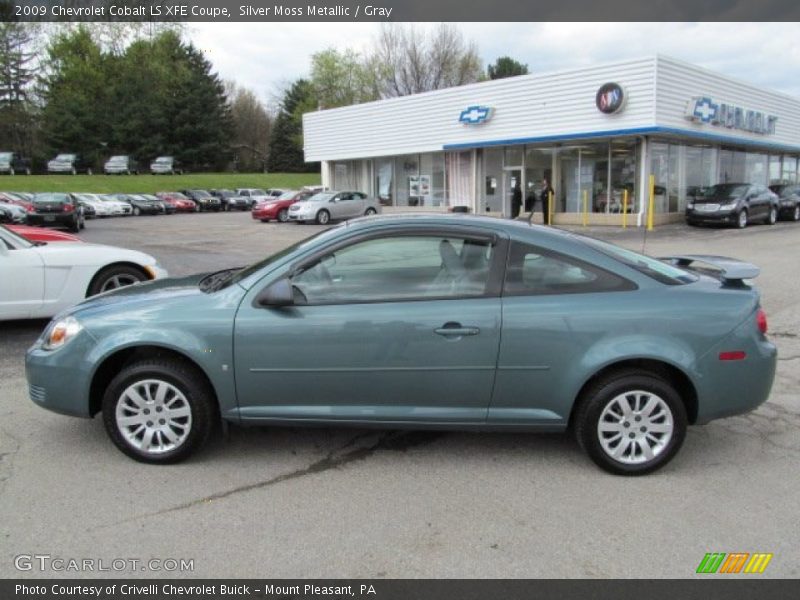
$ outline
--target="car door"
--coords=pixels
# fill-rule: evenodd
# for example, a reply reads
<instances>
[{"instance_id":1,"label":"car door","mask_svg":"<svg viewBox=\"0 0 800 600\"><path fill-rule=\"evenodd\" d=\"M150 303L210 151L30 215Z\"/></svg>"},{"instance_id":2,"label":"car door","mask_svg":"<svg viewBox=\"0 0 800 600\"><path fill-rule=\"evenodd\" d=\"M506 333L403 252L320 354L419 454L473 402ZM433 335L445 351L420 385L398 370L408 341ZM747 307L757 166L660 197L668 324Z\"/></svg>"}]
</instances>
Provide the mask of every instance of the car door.
<instances>
[{"instance_id":1,"label":"car door","mask_svg":"<svg viewBox=\"0 0 800 600\"><path fill-rule=\"evenodd\" d=\"M503 270L504 240L447 231L356 240L307 259L287 273L296 297L292 307L260 306L256 298L282 279L278 274L251 289L238 311L234 332L237 395L242 419L337 420L348 422L380 422L479 423L484 422L493 384L501 327L498 270Z\"/></svg>"},{"instance_id":2,"label":"car door","mask_svg":"<svg viewBox=\"0 0 800 600\"><path fill-rule=\"evenodd\" d=\"M0 231L0 319L20 319L29 318L40 309L43 303L45 280L44 262L34 246L26 242L19 241L5 231Z\"/></svg>"},{"instance_id":3,"label":"car door","mask_svg":"<svg viewBox=\"0 0 800 600\"><path fill-rule=\"evenodd\" d=\"M750 206L750 217L756 219L765 218L769 209L767 196L762 191L761 187L755 185L750 187L748 194L750 198L749 202Z\"/></svg>"}]
</instances>

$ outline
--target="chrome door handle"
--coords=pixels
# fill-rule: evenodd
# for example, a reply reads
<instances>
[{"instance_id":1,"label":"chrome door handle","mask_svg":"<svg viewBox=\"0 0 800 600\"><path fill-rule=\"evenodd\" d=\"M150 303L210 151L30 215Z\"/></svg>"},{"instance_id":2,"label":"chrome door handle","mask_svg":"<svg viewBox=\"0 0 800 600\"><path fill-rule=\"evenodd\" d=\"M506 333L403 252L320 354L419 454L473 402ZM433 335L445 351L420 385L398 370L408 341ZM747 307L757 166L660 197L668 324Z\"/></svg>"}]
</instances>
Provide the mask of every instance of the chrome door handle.
<instances>
[{"instance_id":1,"label":"chrome door handle","mask_svg":"<svg viewBox=\"0 0 800 600\"><path fill-rule=\"evenodd\" d=\"M479 327L469 326L463 326L459 323L454 323L450 322L434 330L435 333L446 337L456 337L478 335L480 331Z\"/></svg>"}]
</instances>

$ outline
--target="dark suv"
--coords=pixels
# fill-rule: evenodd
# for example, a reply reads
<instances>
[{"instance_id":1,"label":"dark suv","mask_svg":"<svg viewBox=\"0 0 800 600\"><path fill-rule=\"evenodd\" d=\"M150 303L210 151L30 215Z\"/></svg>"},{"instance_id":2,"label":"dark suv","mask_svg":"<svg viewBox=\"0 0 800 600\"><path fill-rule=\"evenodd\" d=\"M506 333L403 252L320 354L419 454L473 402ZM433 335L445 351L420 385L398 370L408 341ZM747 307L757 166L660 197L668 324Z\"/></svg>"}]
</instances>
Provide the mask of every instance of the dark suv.
<instances>
[{"instance_id":1,"label":"dark suv","mask_svg":"<svg viewBox=\"0 0 800 600\"><path fill-rule=\"evenodd\" d=\"M769 187L771 191L778 195L779 205L779 218L787 220L800 221L800 185L782 184L776 184Z\"/></svg>"},{"instance_id":2,"label":"dark suv","mask_svg":"<svg viewBox=\"0 0 800 600\"><path fill-rule=\"evenodd\" d=\"M179 191L193 201L197 206L199 211L212 211L219 212L222 206L221 199L211 195L208 191L195 189L185 189Z\"/></svg>"},{"instance_id":3,"label":"dark suv","mask_svg":"<svg viewBox=\"0 0 800 600\"><path fill-rule=\"evenodd\" d=\"M763 185L742 183L726 183L714 185L703 190L702 194L696 197L687 204L686 213L686 222L690 225L709 223L732 224L739 228L745 228L750 222L759 221L772 225L777 221L779 207L778 196Z\"/></svg>"},{"instance_id":4,"label":"dark suv","mask_svg":"<svg viewBox=\"0 0 800 600\"><path fill-rule=\"evenodd\" d=\"M7 173L10 175L14 175L17 173L23 173L27 175L31 175L31 160L27 158L23 158L18 154L14 152L0 152L0 173Z\"/></svg>"},{"instance_id":5,"label":"dark suv","mask_svg":"<svg viewBox=\"0 0 800 600\"><path fill-rule=\"evenodd\" d=\"M63 193L39 193L34 195L32 200L33 211L28 213L27 218L28 224L33 225L68 228L70 231L77 232L85 227L83 208L73 194Z\"/></svg>"},{"instance_id":6,"label":"dark suv","mask_svg":"<svg viewBox=\"0 0 800 600\"><path fill-rule=\"evenodd\" d=\"M64 174L70 174L75 175L80 172L84 172L88 175L92 175L93 171L90 163L84 160L79 154L69 153L63 153L58 155L48 162L47 169L49 174L57 173Z\"/></svg>"}]
</instances>

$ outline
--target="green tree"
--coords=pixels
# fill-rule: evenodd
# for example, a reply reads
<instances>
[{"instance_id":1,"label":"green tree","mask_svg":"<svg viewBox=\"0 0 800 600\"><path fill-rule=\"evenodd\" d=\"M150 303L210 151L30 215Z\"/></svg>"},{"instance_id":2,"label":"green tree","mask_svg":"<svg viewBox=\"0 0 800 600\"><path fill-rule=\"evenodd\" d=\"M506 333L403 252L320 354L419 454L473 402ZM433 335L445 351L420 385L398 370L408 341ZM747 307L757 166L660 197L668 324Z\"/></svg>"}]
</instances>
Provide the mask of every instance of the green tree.
<instances>
[{"instance_id":1,"label":"green tree","mask_svg":"<svg viewBox=\"0 0 800 600\"><path fill-rule=\"evenodd\" d=\"M379 99L380 95L376 78L376 72L367 62L363 60L360 54L350 49L341 52L332 48L313 54L311 61L311 82L321 108L331 108L365 102Z\"/></svg>"},{"instance_id":2,"label":"green tree","mask_svg":"<svg viewBox=\"0 0 800 600\"><path fill-rule=\"evenodd\" d=\"M111 140L112 131L109 125L109 83L113 76L108 70L108 61L86 27L81 26L71 31L57 35L51 41L46 51L46 62L49 66L41 80L43 101L42 124L45 141L50 153L65 151L79 152L91 162L98 163L104 149Z\"/></svg>"},{"instance_id":3,"label":"green tree","mask_svg":"<svg viewBox=\"0 0 800 600\"><path fill-rule=\"evenodd\" d=\"M232 147L236 156L236 169L242 171L263 171L266 166L271 125L271 119L264 106L252 91L229 82L227 88L233 126L233 134Z\"/></svg>"},{"instance_id":4,"label":"green tree","mask_svg":"<svg viewBox=\"0 0 800 600\"><path fill-rule=\"evenodd\" d=\"M0 22L0 135L1 145L5 145L2 150L14 150L31 155L35 130L35 106L33 100L31 86L33 75L32 63L34 56L32 45L34 38L30 27L26 24Z\"/></svg>"},{"instance_id":5,"label":"green tree","mask_svg":"<svg viewBox=\"0 0 800 600\"><path fill-rule=\"evenodd\" d=\"M317 101L314 92L313 85L308 80L299 79L290 86L284 94L278 114L273 124L270 137L267 167L270 172L316 172L319 168L319 163L305 163L303 152L302 121L302 114L315 109Z\"/></svg>"},{"instance_id":6,"label":"green tree","mask_svg":"<svg viewBox=\"0 0 800 600\"><path fill-rule=\"evenodd\" d=\"M497 58L494 65L488 65L487 72L489 79L493 80L510 77L529 74L528 64L523 64L507 56Z\"/></svg>"}]
</instances>

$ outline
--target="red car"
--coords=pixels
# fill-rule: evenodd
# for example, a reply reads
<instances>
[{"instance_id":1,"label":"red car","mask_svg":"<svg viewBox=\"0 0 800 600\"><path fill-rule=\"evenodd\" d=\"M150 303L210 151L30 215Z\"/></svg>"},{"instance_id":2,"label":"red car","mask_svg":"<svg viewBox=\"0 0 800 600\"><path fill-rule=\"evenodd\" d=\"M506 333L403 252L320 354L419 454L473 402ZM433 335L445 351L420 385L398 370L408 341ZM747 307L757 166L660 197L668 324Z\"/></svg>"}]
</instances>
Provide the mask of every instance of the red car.
<instances>
[{"instance_id":1,"label":"red car","mask_svg":"<svg viewBox=\"0 0 800 600\"><path fill-rule=\"evenodd\" d=\"M31 242L83 242L80 238L72 234L48 228L23 225L15 225L9 224L5 227Z\"/></svg>"},{"instance_id":2,"label":"red car","mask_svg":"<svg viewBox=\"0 0 800 600\"><path fill-rule=\"evenodd\" d=\"M28 200L23 196L19 195L15 193L6 192L2 192L0 195L0 202L14 204L23 208L28 212L34 212L34 207L32 202Z\"/></svg>"},{"instance_id":3,"label":"red car","mask_svg":"<svg viewBox=\"0 0 800 600\"><path fill-rule=\"evenodd\" d=\"M156 195L159 199L172 206L175 207L176 212L196 212L198 205L183 194L178 192L158 192Z\"/></svg>"},{"instance_id":4,"label":"red car","mask_svg":"<svg viewBox=\"0 0 800 600\"><path fill-rule=\"evenodd\" d=\"M289 207L293 204L303 199L310 197L313 193L309 191L288 191L275 198L257 203L252 210L252 218L264 222L268 222L271 220L277 220L280 222L287 222L289 219Z\"/></svg>"}]
</instances>

